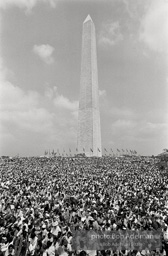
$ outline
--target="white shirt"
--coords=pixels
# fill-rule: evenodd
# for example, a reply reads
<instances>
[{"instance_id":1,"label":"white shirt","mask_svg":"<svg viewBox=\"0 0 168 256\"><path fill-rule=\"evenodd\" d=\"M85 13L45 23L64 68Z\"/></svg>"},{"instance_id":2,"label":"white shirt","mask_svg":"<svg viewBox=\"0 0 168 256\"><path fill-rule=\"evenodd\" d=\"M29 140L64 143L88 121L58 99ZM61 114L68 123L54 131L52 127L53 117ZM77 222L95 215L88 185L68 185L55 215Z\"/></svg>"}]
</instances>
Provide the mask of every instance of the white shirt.
<instances>
[{"instance_id":1,"label":"white shirt","mask_svg":"<svg viewBox=\"0 0 168 256\"><path fill-rule=\"evenodd\" d=\"M55 256L55 248L53 244L47 249L47 251L48 255L51 256Z\"/></svg>"},{"instance_id":2,"label":"white shirt","mask_svg":"<svg viewBox=\"0 0 168 256\"><path fill-rule=\"evenodd\" d=\"M61 252L63 253L59 256L68 256L68 253L64 251L65 252Z\"/></svg>"},{"instance_id":3,"label":"white shirt","mask_svg":"<svg viewBox=\"0 0 168 256\"><path fill-rule=\"evenodd\" d=\"M37 244L37 242L38 238L36 237L33 239L30 238L30 243L29 247L30 253L31 251L33 255Z\"/></svg>"},{"instance_id":4,"label":"white shirt","mask_svg":"<svg viewBox=\"0 0 168 256\"><path fill-rule=\"evenodd\" d=\"M5 243L7 244L4 243L2 244L1 245L1 250L2 252L6 252L8 249L8 247L9 243Z\"/></svg>"},{"instance_id":5,"label":"white shirt","mask_svg":"<svg viewBox=\"0 0 168 256\"><path fill-rule=\"evenodd\" d=\"M86 251L89 256L96 256L97 253L96 250L88 250Z\"/></svg>"},{"instance_id":6,"label":"white shirt","mask_svg":"<svg viewBox=\"0 0 168 256\"><path fill-rule=\"evenodd\" d=\"M8 256L9 254L8 248L6 252L5 251L5 256ZM15 252L14 251L13 249L11 254L14 255Z\"/></svg>"},{"instance_id":7,"label":"white shirt","mask_svg":"<svg viewBox=\"0 0 168 256\"><path fill-rule=\"evenodd\" d=\"M51 233L56 236L57 236L60 231L61 233L61 230L59 226L55 226L57 227L52 228Z\"/></svg>"}]
</instances>

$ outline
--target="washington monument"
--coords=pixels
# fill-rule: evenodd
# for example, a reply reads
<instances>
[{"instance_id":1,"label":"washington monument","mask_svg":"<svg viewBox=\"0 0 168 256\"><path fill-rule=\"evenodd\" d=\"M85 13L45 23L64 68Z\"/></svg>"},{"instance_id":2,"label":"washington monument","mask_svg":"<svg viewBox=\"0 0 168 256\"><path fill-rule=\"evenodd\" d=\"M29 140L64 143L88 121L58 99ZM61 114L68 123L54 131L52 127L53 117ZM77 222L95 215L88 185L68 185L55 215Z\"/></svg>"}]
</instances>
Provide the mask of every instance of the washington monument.
<instances>
[{"instance_id":1,"label":"washington monument","mask_svg":"<svg viewBox=\"0 0 168 256\"><path fill-rule=\"evenodd\" d=\"M85 153L86 156L97 156L102 157L101 140L100 115L99 108L99 95L98 82L97 59L96 41L95 30L95 26L89 14L83 23L82 48L81 70L80 87L80 98L79 102L78 123L78 136L77 141L78 153Z\"/></svg>"}]
</instances>

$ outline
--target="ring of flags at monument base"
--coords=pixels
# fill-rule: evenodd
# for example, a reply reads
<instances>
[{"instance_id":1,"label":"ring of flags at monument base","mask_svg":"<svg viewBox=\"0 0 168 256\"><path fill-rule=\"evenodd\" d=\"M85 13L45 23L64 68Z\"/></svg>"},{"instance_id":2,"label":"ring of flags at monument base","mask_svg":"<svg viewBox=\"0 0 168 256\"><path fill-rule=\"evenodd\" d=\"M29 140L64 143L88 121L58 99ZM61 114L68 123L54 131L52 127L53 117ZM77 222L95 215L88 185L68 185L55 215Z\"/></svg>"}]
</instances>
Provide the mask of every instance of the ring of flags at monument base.
<instances>
[{"instance_id":1,"label":"ring of flags at monument base","mask_svg":"<svg viewBox=\"0 0 168 256\"><path fill-rule=\"evenodd\" d=\"M108 151L105 147L104 149L104 155L107 156L107 154L112 155L111 152L113 153L113 156L118 155L131 155L129 154L133 155L137 155L137 151L135 150L121 149L120 151L117 147L116 151L116 155L115 152L112 148ZM56 152L55 153L54 148L52 151L48 150L45 150L44 155L45 156L51 156L49 157L58 156L72 156L74 151L70 148L69 149L69 155L63 148L63 150L61 154L59 149L58 148ZM89 151L93 153L93 149L91 147ZM76 154L78 154L78 148L74 149L76 150ZM102 152L101 151L98 147L97 150L98 152ZM83 148L83 152L85 153L85 148ZM74 154L75 156L75 153Z\"/></svg>"}]
</instances>

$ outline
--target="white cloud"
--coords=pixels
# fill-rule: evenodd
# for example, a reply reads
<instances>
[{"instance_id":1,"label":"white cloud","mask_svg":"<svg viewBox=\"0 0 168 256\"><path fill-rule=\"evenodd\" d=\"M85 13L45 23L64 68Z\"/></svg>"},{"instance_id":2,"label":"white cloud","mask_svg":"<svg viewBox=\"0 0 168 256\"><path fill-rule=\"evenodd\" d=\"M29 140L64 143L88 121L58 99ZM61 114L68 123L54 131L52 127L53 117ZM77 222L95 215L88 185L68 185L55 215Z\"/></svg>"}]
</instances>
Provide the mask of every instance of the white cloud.
<instances>
[{"instance_id":1,"label":"white cloud","mask_svg":"<svg viewBox=\"0 0 168 256\"><path fill-rule=\"evenodd\" d=\"M51 46L47 44L46 45L44 44L40 45L34 45L33 49L34 53L38 55L41 59L42 60L47 64L52 64L54 61L54 59L52 55L54 50L55 49Z\"/></svg>"},{"instance_id":2,"label":"white cloud","mask_svg":"<svg viewBox=\"0 0 168 256\"><path fill-rule=\"evenodd\" d=\"M114 135L120 138L128 136L130 136L135 140L143 140L145 139L147 141L151 139L153 140L153 139L161 138L161 136L165 136L165 142L167 138L167 133L168 125L166 122L162 123L156 123L140 119L139 120L127 119L118 119L112 123L111 127L113 135Z\"/></svg>"},{"instance_id":3,"label":"white cloud","mask_svg":"<svg viewBox=\"0 0 168 256\"><path fill-rule=\"evenodd\" d=\"M48 86L46 87L48 88L46 88L44 93L45 97L51 100L51 98L52 100L54 96L57 92L57 87L55 86L52 88Z\"/></svg>"},{"instance_id":4,"label":"white cloud","mask_svg":"<svg viewBox=\"0 0 168 256\"><path fill-rule=\"evenodd\" d=\"M168 53L168 1L162 0L152 0L141 22L140 40L141 40L147 44L150 49L162 52L164 52Z\"/></svg>"},{"instance_id":5,"label":"white cloud","mask_svg":"<svg viewBox=\"0 0 168 256\"><path fill-rule=\"evenodd\" d=\"M79 105L78 101L72 101L70 100L66 97L58 93L58 90L56 86L55 86L52 88L48 86L47 87L45 91L45 98L46 96L49 100L53 101L54 106L58 108L65 109L63 110L68 110L73 112L78 110L78 105Z\"/></svg>"},{"instance_id":6,"label":"white cloud","mask_svg":"<svg viewBox=\"0 0 168 256\"><path fill-rule=\"evenodd\" d=\"M43 149L54 147L61 147L69 143L73 144L76 139L76 134L77 116L74 114L77 106L77 103L70 100L62 95L60 95L56 87L48 88L42 95L35 91L25 91L21 88L9 82L7 78L7 73L3 65L2 59L0 57L0 146L0 154L8 154L15 155L18 153L25 155L33 155L43 153Z\"/></svg>"},{"instance_id":7,"label":"white cloud","mask_svg":"<svg viewBox=\"0 0 168 256\"><path fill-rule=\"evenodd\" d=\"M35 7L37 3L45 3L50 4L51 7L55 8L56 6L57 0L0 0L0 8L6 9L13 6L17 6L18 8L22 8L29 12L30 11Z\"/></svg>"},{"instance_id":8,"label":"white cloud","mask_svg":"<svg viewBox=\"0 0 168 256\"><path fill-rule=\"evenodd\" d=\"M130 18L134 20L135 23L141 16L144 12L144 10L148 7L149 3L152 0L135 0L137 1L133 0L120 0L124 5L126 13L128 14Z\"/></svg>"},{"instance_id":9,"label":"white cloud","mask_svg":"<svg viewBox=\"0 0 168 256\"><path fill-rule=\"evenodd\" d=\"M167 123L158 123L146 122L142 122L141 125L137 125L139 126L138 129L138 133L143 139L143 137L147 138L151 137L149 138L153 138L155 137L156 139L158 135L159 137L161 133L163 137L164 135L165 137L165 141L166 141L168 125Z\"/></svg>"},{"instance_id":10,"label":"white cloud","mask_svg":"<svg viewBox=\"0 0 168 256\"><path fill-rule=\"evenodd\" d=\"M112 46L118 43L118 42L123 40L123 36L120 31L120 27L119 22L111 22L109 23L103 24L102 29L99 36L99 44L104 45L108 45Z\"/></svg>"},{"instance_id":11,"label":"white cloud","mask_svg":"<svg viewBox=\"0 0 168 256\"><path fill-rule=\"evenodd\" d=\"M62 95L57 95L54 100L55 107L56 106L69 110L74 111L76 111L78 108L78 101L71 101L67 98Z\"/></svg>"},{"instance_id":12,"label":"white cloud","mask_svg":"<svg viewBox=\"0 0 168 256\"><path fill-rule=\"evenodd\" d=\"M17 126L20 129L26 129L26 130L38 132L42 130L45 131L45 127L44 126L48 125L52 125L51 121L52 117L51 113L48 113L47 110L40 106L40 96L37 92L33 91L24 92L22 89L14 85L8 81L4 72L3 66L1 60L0 72L1 76L0 81L0 119L1 127L5 133L9 130L12 136L12 132Z\"/></svg>"},{"instance_id":13,"label":"white cloud","mask_svg":"<svg viewBox=\"0 0 168 256\"><path fill-rule=\"evenodd\" d=\"M126 0L122 0L123 4L124 3L126 10L130 17L130 18L134 18L135 16L135 12L132 11L130 7L130 1ZM131 6L132 6L132 5L131 4Z\"/></svg>"}]
</instances>

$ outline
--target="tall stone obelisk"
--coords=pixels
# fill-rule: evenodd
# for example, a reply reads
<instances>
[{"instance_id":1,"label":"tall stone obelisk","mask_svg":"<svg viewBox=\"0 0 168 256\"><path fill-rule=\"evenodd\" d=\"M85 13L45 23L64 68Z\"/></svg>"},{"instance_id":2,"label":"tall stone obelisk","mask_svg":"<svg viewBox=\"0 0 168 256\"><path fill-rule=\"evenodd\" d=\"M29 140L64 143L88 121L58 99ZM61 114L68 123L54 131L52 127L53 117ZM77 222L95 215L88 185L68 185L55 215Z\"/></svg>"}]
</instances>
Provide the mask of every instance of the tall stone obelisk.
<instances>
[{"instance_id":1,"label":"tall stone obelisk","mask_svg":"<svg viewBox=\"0 0 168 256\"><path fill-rule=\"evenodd\" d=\"M102 157L101 140L100 115L99 108L99 97L98 82L97 59L96 41L95 30L95 26L89 14L83 23L82 48L81 72L80 87L80 98L79 102L78 123L78 137L77 141L78 153L85 153L86 156L97 156Z\"/></svg>"}]
</instances>

